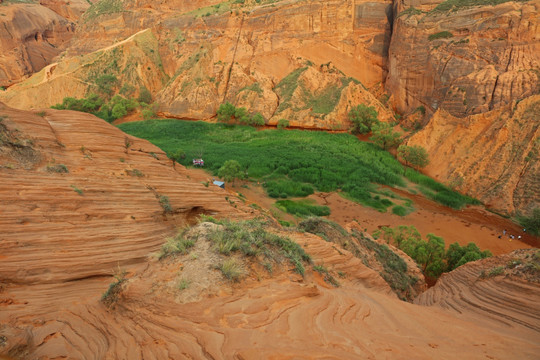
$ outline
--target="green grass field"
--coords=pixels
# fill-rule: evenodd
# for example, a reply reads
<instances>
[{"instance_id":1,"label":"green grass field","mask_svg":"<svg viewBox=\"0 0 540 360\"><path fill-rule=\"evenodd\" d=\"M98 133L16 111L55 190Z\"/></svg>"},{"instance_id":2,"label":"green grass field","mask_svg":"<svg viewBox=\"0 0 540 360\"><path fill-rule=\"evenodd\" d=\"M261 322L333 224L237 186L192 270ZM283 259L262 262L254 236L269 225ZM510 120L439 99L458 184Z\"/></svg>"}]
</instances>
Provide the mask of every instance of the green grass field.
<instances>
[{"instance_id":1,"label":"green grass field","mask_svg":"<svg viewBox=\"0 0 540 360\"><path fill-rule=\"evenodd\" d=\"M406 169L391 154L370 143L360 141L350 134L332 134L324 132L295 130L257 130L251 127L188 121L170 120L152 120L120 124L119 128L127 133L148 140L168 153L172 153L179 149L183 150L187 156L180 162L184 165L191 165L192 159L202 154L205 164L205 168L215 175L226 160L235 159L242 165L250 178L262 181L269 196L276 198L302 197L311 194L314 190L328 192L341 189L346 197L363 204L385 212L390 205L405 205L391 193L381 190L378 184L394 187L404 187L410 182L418 184L418 190L425 192L431 198L453 208L459 208L475 200L452 191L445 186L411 169Z\"/></svg>"}]
</instances>

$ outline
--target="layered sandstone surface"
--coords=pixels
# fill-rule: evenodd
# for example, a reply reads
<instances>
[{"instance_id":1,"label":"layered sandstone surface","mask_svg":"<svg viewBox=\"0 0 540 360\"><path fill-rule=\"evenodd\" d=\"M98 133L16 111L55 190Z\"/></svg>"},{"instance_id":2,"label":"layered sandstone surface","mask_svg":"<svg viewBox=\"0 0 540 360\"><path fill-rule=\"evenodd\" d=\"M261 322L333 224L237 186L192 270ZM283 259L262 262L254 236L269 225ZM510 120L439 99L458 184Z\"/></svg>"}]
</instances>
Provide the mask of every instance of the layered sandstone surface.
<instances>
[{"instance_id":1,"label":"layered sandstone surface","mask_svg":"<svg viewBox=\"0 0 540 360\"><path fill-rule=\"evenodd\" d=\"M2 136L0 144L1 174L0 196L1 208L1 241L2 267L0 278L4 284L61 283L87 278L106 276L117 266L140 263L163 242L164 237L174 234L177 227L193 221L202 213L240 217L243 212L232 208L224 198L223 190L205 187L188 179L179 165L175 170L170 161L160 149L146 142L127 135L102 120L87 114L65 111L46 110L37 114L10 109L2 105L0 129ZM167 197L172 210L166 212L160 202L162 196Z\"/></svg>"},{"instance_id":2,"label":"layered sandstone surface","mask_svg":"<svg viewBox=\"0 0 540 360\"><path fill-rule=\"evenodd\" d=\"M442 276L436 286L432 287L415 299L415 303L442 308L463 318L471 319L478 324L487 324L495 321L520 328L528 328L537 332L540 331L540 311L536 305L540 299L538 269L540 265L540 253L538 249L518 250L511 253L470 263Z\"/></svg>"},{"instance_id":3,"label":"layered sandstone surface","mask_svg":"<svg viewBox=\"0 0 540 360\"><path fill-rule=\"evenodd\" d=\"M407 113L422 105L429 114L441 108L458 117L485 112L503 106L537 93L540 85L540 29L539 25L540 1L509 1L498 5L466 6L467 2L420 0L395 1L394 25L388 60L389 71L385 86L392 98L392 102L399 112Z\"/></svg>"}]
</instances>

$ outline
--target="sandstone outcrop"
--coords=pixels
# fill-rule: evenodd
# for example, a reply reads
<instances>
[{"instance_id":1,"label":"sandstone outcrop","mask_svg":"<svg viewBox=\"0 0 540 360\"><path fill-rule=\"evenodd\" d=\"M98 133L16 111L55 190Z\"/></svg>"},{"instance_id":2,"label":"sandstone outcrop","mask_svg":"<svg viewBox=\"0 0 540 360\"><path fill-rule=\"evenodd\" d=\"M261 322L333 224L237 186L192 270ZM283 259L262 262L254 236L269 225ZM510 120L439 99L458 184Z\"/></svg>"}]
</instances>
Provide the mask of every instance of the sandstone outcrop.
<instances>
[{"instance_id":1,"label":"sandstone outcrop","mask_svg":"<svg viewBox=\"0 0 540 360\"><path fill-rule=\"evenodd\" d=\"M388 62L389 70L385 88L392 97L392 104L401 113L408 113L419 107L424 107L429 115L441 108L458 117L481 113L512 103L539 92L540 82L540 56L539 25L540 1L509 1L494 6L490 4L467 6L463 3L453 6L451 1L415 0L395 1L394 24Z\"/></svg>"},{"instance_id":2,"label":"sandstone outcrop","mask_svg":"<svg viewBox=\"0 0 540 360\"><path fill-rule=\"evenodd\" d=\"M540 300L540 253L538 249L518 250L511 253L466 264L449 273L443 275L434 287L430 288L416 299L415 303L427 306L437 307L445 309L452 313L463 315L479 324L486 324L496 321L504 325L510 333L512 328L517 329L527 328L536 331L540 331L540 312L537 305Z\"/></svg>"},{"instance_id":3,"label":"sandstone outcrop","mask_svg":"<svg viewBox=\"0 0 540 360\"><path fill-rule=\"evenodd\" d=\"M540 164L539 160L540 148L540 96L536 95L525 99L519 103L481 114L458 118L441 109L433 115L426 126L409 139L408 144L423 146L429 152L430 164L425 168L426 173L436 179L472 196L476 197L490 207L511 214L518 212L529 215L539 203L540 185Z\"/></svg>"},{"instance_id":4,"label":"sandstone outcrop","mask_svg":"<svg viewBox=\"0 0 540 360\"><path fill-rule=\"evenodd\" d=\"M24 77L38 71L48 64L64 49L66 44L74 34L75 24L46 7L36 4L11 4L0 7L0 86L6 87L18 82Z\"/></svg>"},{"instance_id":5,"label":"sandstone outcrop","mask_svg":"<svg viewBox=\"0 0 540 360\"><path fill-rule=\"evenodd\" d=\"M69 58L58 63L50 64L27 80L13 86L0 97L11 106L26 109L35 107L39 104L48 107L62 102L65 97L84 98L90 93L105 93L108 97L110 91L119 93L129 96L135 96L144 88L156 93L167 81L167 77L162 69L162 65L157 46L157 40L151 30L143 30L127 39L99 51L82 56ZM101 86L100 79L104 76L111 77L111 89Z\"/></svg>"},{"instance_id":6,"label":"sandstone outcrop","mask_svg":"<svg viewBox=\"0 0 540 360\"><path fill-rule=\"evenodd\" d=\"M242 217L245 212L234 209L224 198L223 190L205 187L188 179L179 164L175 170L163 151L147 142L129 136L102 120L87 114L67 111L45 110L35 113L25 112L8 108L2 105L0 111L2 119L0 126L0 175L1 226L0 243L2 258L0 278L3 284L60 283L108 275L113 267L139 264L163 242L164 237L175 233L176 228L194 221L201 213ZM163 207L164 195L172 209L167 210Z\"/></svg>"},{"instance_id":7,"label":"sandstone outcrop","mask_svg":"<svg viewBox=\"0 0 540 360\"><path fill-rule=\"evenodd\" d=\"M252 272L239 283L223 281L215 266L218 255L210 251L212 245L206 234L217 225L204 223L189 231L198 234L191 254L160 260L151 256L144 267L125 265L128 271L113 305L106 307L99 299L108 283L98 278L86 278L60 284L44 283L25 285L7 285L0 294L5 311L0 312L0 328L3 336L0 354L27 359L66 357L81 359L120 358L127 355L130 359L191 358L232 358L259 359L291 357L312 358L327 357L345 359L395 357L426 359L451 359L456 357L456 347L463 358L516 356L525 359L534 359L540 348L536 340L538 336L538 317L534 302L539 293L538 283L516 282L518 286L512 288L511 300L532 296L520 302L516 309L497 308L497 313L478 320L479 309L468 306L460 307L460 313L425 300L426 305L419 306L398 300L381 277L348 251L311 234L285 232L311 254L314 264L322 264L341 275L339 288L326 283L318 273L307 271L304 278L283 266L270 275L255 264ZM488 279L490 296L497 297L514 283L509 278L501 288L498 283ZM435 287L443 300L448 297L448 289ZM179 287L180 279L192 279L188 287ZM508 259L491 259L506 264Z\"/></svg>"}]
</instances>

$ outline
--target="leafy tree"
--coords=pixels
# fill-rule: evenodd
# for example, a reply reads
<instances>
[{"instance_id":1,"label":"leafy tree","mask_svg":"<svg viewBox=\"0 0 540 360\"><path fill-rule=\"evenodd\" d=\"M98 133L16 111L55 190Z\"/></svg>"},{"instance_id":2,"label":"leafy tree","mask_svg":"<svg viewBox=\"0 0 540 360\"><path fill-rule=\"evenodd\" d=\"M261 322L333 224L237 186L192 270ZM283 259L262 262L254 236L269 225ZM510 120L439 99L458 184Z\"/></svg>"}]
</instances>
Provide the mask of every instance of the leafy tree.
<instances>
[{"instance_id":1,"label":"leafy tree","mask_svg":"<svg viewBox=\"0 0 540 360\"><path fill-rule=\"evenodd\" d=\"M115 119L117 119L127 115L127 111L124 105L120 103L118 103L114 105L112 109L112 117Z\"/></svg>"},{"instance_id":2,"label":"leafy tree","mask_svg":"<svg viewBox=\"0 0 540 360\"><path fill-rule=\"evenodd\" d=\"M402 134L394 131L392 126L388 123L379 122L372 125L373 135L370 139L376 144L386 150L390 148L394 147L398 145L402 142L401 136Z\"/></svg>"},{"instance_id":3,"label":"leafy tree","mask_svg":"<svg viewBox=\"0 0 540 360\"><path fill-rule=\"evenodd\" d=\"M232 181L234 187L234 179L242 179L244 176L244 172L241 167L238 161L234 160L227 160L224 164L218 171L218 176L222 178L226 181Z\"/></svg>"},{"instance_id":4,"label":"leafy tree","mask_svg":"<svg viewBox=\"0 0 540 360\"><path fill-rule=\"evenodd\" d=\"M426 275L433 277L439 277L445 269L445 265L443 260L445 253L445 243L443 238L430 233L427 236L428 240L425 244L425 248L421 252L421 258L424 265L423 270Z\"/></svg>"},{"instance_id":5,"label":"leafy tree","mask_svg":"<svg viewBox=\"0 0 540 360\"><path fill-rule=\"evenodd\" d=\"M178 149L173 152L167 154L167 155L171 160L173 164L173 168L175 168L175 163L178 162L179 162L186 157L185 153L182 149Z\"/></svg>"},{"instance_id":6,"label":"leafy tree","mask_svg":"<svg viewBox=\"0 0 540 360\"><path fill-rule=\"evenodd\" d=\"M382 236L387 242L391 242L408 255L420 266L424 274L431 277L439 277L443 272L452 270L468 262L492 256L491 252L487 251L482 251L473 243L469 243L466 247L461 247L458 243L454 243L449 246L449 250L445 251L445 243L443 238L430 234L427 235L427 241L422 239L419 233L414 226L401 226L394 228L384 227L372 235L377 236Z\"/></svg>"},{"instance_id":7,"label":"leafy tree","mask_svg":"<svg viewBox=\"0 0 540 360\"><path fill-rule=\"evenodd\" d=\"M261 113L257 113L253 116L252 120L252 124L255 126L264 126L265 124L265 120Z\"/></svg>"},{"instance_id":8,"label":"leafy tree","mask_svg":"<svg viewBox=\"0 0 540 360\"><path fill-rule=\"evenodd\" d=\"M428 152L422 147L418 145L409 146L405 145L400 145L397 150L398 156L404 160L408 166L411 165L416 168L426 167L429 163Z\"/></svg>"},{"instance_id":9,"label":"leafy tree","mask_svg":"<svg viewBox=\"0 0 540 360\"><path fill-rule=\"evenodd\" d=\"M141 112L142 115L144 120L148 120L156 117L157 105L158 104L152 104L145 107L143 106L144 107L142 111Z\"/></svg>"},{"instance_id":10,"label":"leafy tree","mask_svg":"<svg viewBox=\"0 0 540 360\"><path fill-rule=\"evenodd\" d=\"M394 242L398 248L401 248L404 241L410 239L414 239L419 240L421 239L421 235L415 227L411 226L401 225L396 228L383 227L381 231L377 231L377 234L373 234L376 235L382 233L383 239L388 242Z\"/></svg>"},{"instance_id":11,"label":"leafy tree","mask_svg":"<svg viewBox=\"0 0 540 360\"><path fill-rule=\"evenodd\" d=\"M147 104L151 104L152 102L152 95L149 90L145 87L143 86L140 90L138 99L136 99L140 102L143 102Z\"/></svg>"},{"instance_id":12,"label":"leafy tree","mask_svg":"<svg viewBox=\"0 0 540 360\"><path fill-rule=\"evenodd\" d=\"M369 107L363 104L360 104L350 110L348 115L349 119L352 123L351 131L355 134L365 134L370 132L373 125L378 122L378 114L374 107L370 106Z\"/></svg>"},{"instance_id":13,"label":"leafy tree","mask_svg":"<svg viewBox=\"0 0 540 360\"><path fill-rule=\"evenodd\" d=\"M221 104L218 109L217 111L218 121L223 122L229 122L231 121L233 117L235 117L236 110L235 106L228 102L224 103L226 104Z\"/></svg>"}]
</instances>

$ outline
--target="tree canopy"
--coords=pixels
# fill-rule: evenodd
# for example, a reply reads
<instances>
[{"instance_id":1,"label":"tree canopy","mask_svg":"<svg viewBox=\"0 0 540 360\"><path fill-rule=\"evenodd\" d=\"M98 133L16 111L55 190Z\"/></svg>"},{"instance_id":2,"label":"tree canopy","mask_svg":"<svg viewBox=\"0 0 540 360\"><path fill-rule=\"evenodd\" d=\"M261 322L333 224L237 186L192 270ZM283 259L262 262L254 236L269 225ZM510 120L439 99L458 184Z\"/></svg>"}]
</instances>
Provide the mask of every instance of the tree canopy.
<instances>
[{"instance_id":1,"label":"tree canopy","mask_svg":"<svg viewBox=\"0 0 540 360\"><path fill-rule=\"evenodd\" d=\"M379 146L385 150L392 148L398 145L402 142L401 133L394 131L392 125L388 123L379 122L372 125L373 136L369 139Z\"/></svg>"},{"instance_id":2,"label":"tree canopy","mask_svg":"<svg viewBox=\"0 0 540 360\"><path fill-rule=\"evenodd\" d=\"M225 180L225 181L232 182L234 187L234 179L240 179L244 178L244 172L241 166L238 161L234 160L227 160L224 164L218 171L218 176Z\"/></svg>"},{"instance_id":3,"label":"tree canopy","mask_svg":"<svg viewBox=\"0 0 540 360\"><path fill-rule=\"evenodd\" d=\"M389 243L393 244L410 256L420 267L425 275L436 278L440 276L443 272L451 271L460 266L468 262L473 261L492 256L491 252L487 251L481 251L476 244L470 243L463 247L456 243L451 244L445 252L445 243L443 238L430 233L426 236L427 240L423 240L417 229L413 226L406 226L402 225L395 228L383 227L373 235L380 236Z\"/></svg>"},{"instance_id":4,"label":"tree canopy","mask_svg":"<svg viewBox=\"0 0 540 360\"><path fill-rule=\"evenodd\" d=\"M427 151L422 147L418 145L409 146L405 145L400 145L397 150L398 153L398 157L402 158L406 163L407 165L411 165L416 168L421 168L427 166L429 163L429 157Z\"/></svg>"},{"instance_id":5,"label":"tree canopy","mask_svg":"<svg viewBox=\"0 0 540 360\"><path fill-rule=\"evenodd\" d=\"M370 132L374 124L378 122L378 114L374 107L370 106L367 106L363 104L359 104L351 109L348 115L349 119L352 123L351 132L354 134L366 134Z\"/></svg>"}]
</instances>

